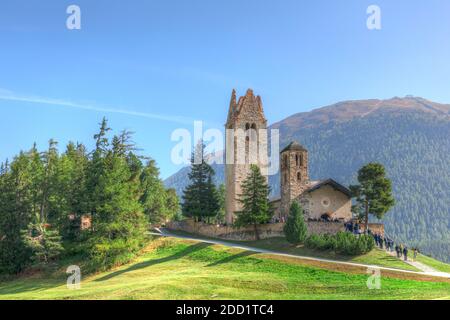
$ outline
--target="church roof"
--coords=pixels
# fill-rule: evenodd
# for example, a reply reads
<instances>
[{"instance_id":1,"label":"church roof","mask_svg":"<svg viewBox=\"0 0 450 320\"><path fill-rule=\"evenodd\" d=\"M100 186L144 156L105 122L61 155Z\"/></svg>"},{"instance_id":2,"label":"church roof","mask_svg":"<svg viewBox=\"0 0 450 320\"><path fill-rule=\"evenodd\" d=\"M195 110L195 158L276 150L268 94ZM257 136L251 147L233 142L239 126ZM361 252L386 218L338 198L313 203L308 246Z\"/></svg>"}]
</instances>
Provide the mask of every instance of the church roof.
<instances>
[{"instance_id":1,"label":"church roof","mask_svg":"<svg viewBox=\"0 0 450 320\"><path fill-rule=\"evenodd\" d=\"M350 197L352 196L351 191L346 187L340 184L332 179L327 179L315 184L306 190L305 192L312 192L326 185L330 185L334 189L339 191Z\"/></svg>"},{"instance_id":2,"label":"church roof","mask_svg":"<svg viewBox=\"0 0 450 320\"><path fill-rule=\"evenodd\" d=\"M306 148L301 145L297 142L295 141L293 141L287 145L284 149L282 149L280 153L282 153L286 151L291 150L307 151Z\"/></svg>"}]
</instances>

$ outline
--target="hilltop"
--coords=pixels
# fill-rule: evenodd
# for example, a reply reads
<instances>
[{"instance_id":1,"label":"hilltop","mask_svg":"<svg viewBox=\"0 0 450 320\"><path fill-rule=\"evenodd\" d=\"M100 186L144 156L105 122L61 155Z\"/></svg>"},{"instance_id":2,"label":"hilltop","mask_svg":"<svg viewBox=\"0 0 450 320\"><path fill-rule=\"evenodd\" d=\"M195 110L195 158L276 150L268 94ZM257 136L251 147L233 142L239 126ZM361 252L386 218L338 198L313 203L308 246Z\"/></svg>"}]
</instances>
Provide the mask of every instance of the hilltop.
<instances>
[{"instance_id":1,"label":"hilltop","mask_svg":"<svg viewBox=\"0 0 450 320\"><path fill-rule=\"evenodd\" d=\"M367 162L379 162L384 165L393 182L394 192L397 203L394 209L389 212L384 220L388 234L399 241L403 241L411 246L416 245L424 252L432 255L440 260L449 262L450 242L449 234L450 194L450 105L433 102L423 98L407 96L403 98L360 100L342 102L307 112L298 113L269 126L280 130L281 148L293 140L297 140L309 150L311 178L315 180L331 177L339 182L347 185L355 182L357 170ZM184 168L164 181L166 186L175 188L180 195L186 185L189 168ZM273 197L279 194L279 175L269 177ZM224 183L224 166L215 164L216 183Z\"/></svg>"}]
</instances>

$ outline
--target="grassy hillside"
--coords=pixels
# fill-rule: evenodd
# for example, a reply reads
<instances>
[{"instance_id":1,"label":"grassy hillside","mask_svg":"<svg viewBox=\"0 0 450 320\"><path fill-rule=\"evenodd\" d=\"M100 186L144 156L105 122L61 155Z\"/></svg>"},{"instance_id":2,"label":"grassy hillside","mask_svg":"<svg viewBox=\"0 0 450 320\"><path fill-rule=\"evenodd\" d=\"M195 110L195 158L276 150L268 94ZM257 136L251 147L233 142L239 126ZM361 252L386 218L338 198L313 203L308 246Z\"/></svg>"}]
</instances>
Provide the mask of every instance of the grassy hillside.
<instances>
[{"instance_id":1,"label":"grassy hillside","mask_svg":"<svg viewBox=\"0 0 450 320\"><path fill-rule=\"evenodd\" d=\"M276 237L272 238L252 241L242 241L220 240L220 241L232 244L257 248L301 256L319 258L370 265L413 271L420 271L420 270L388 254L383 250L375 248L370 252L359 256L347 256L336 253L332 251L322 251L309 249L301 245L295 246L287 242L284 237ZM205 237L200 235L188 233L183 231L178 231L170 230L171 234L190 237L197 239L213 240L217 240L217 239ZM444 263L440 263L443 265L450 266ZM432 260L437 262L439 261L429 258Z\"/></svg>"},{"instance_id":2,"label":"grassy hillside","mask_svg":"<svg viewBox=\"0 0 450 320\"><path fill-rule=\"evenodd\" d=\"M447 264L427 256L426 255L418 254L416 260L424 264L433 268L438 271L443 272L450 273L450 264Z\"/></svg>"},{"instance_id":3,"label":"grassy hillside","mask_svg":"<svg viewBox=\"0 0 450 320\"><path fill-rule=\"evenodd\" d=\"M260 248L293 254L301 256L316 257L334 260L344 261L392 268L414 271L421 271L416 268L406 263L401 260L389 255L383 250L376 248L364 255L350 257L348 256L340 255L330 251L321 251L313 250L300 246L292 246L283 238L272 238L263 240L248 242L246 244Z\"/></svg>"},{"instance_id":4,"label":"grassy hillside","mask_svg":"<svg viewBox=\"0 0 450 320\"><path fill-rule=\"evenodd\" d=\"M367 276L365 268L353 267L257 254L250 252L195 242L165 238L157 240L134 262L111 271L83 278L81 290L68 290L65 285L66 277L62 271L49 275L31 275L0 284L0 299L437 299L450 298L450 280L393 272L382 272L381 290L369 290L366 285Z\"/></svg>"}]
</instances>

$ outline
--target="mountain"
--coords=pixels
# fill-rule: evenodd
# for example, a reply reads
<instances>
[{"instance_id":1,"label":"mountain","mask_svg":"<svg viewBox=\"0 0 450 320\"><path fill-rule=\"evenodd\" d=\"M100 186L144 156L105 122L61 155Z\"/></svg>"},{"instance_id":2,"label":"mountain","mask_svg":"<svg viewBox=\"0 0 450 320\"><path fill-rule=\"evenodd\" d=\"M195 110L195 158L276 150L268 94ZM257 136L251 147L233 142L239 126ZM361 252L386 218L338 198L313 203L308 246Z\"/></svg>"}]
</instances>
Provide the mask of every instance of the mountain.
<instances>
[{"instance_id":1,"label":"mountain","mask_svg":"<svg viewBox=\"0 0 450 320\"><path fill-rule=\"evenodd\" d=\"M383 219L387 233L399 241L403 241L410 246L417 246L424 252L446 262L450 261L450 105L435 103L422 98L409 96L403 98L396 97L388 100L369 100L347 101L306 112L298 113L270 126L280 130L281 148L293 140L297 140L309 150L311 179L316 180L330 177L346 185L356 182L356 173L359 168L369 162L380 162L386 167L388 175L392 179L396 205ZM166 185L177 189L180 194L188 181L187 176L190 168L185 168L166 180ZM224 166L215 164L216 183L224 183ZM269 177L273 195L279 194L279 175Z\"/></svg>"}]
</instances>

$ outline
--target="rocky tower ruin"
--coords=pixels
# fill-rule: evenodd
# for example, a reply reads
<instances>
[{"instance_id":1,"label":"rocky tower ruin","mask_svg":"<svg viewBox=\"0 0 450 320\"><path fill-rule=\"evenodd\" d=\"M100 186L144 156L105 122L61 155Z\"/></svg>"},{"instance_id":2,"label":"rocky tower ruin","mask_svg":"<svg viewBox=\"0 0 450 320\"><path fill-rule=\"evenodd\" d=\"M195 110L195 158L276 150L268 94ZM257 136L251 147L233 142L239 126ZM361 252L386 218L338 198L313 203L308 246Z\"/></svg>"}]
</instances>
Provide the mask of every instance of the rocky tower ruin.
<instances>
[{"instance_id":1,"label":"rocky tower ruin","mask_svg":"<svg viewBox=\"0 0 450 320\"><path fill-rule=\"evenodd\" d=\"M307 189L309 181L308 168L308 151L297 142L292 142L280 152L280 161L281 169L280 173L281 193L281 208L280 206L281 215L287 217L289 213L289 209L292 201L298 197Z\"/></svg>"},{"instance_id":2,"label":"rocky tower ruin","mask_svg":"<svg viewBox=\"0 0 450 320\"><path fill-rule=\"evenodd\" d=\"M251 164L255 164L259 166L263 175L267 177L267 165L268 161L267 142L267 121L264 115L262 103L260 96L255 96L252 90L248 89L245 96L240 97L236 103L236 92L233 90L230 103L227 121L225 126L226 132L226 146L225 150L226 168L225 174L226 188L226 220L228 224L233 223L235 212L241 210L241 206L238 200L241 193L241 184L249 174ZM266 129L261 132L260 129Z\"/></svg>"}]
</instances>

